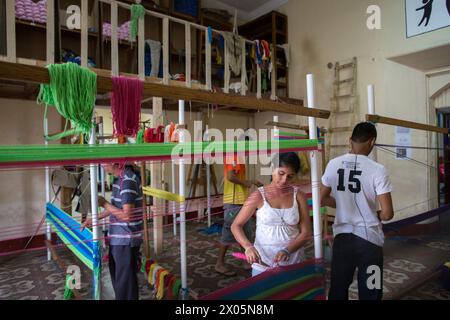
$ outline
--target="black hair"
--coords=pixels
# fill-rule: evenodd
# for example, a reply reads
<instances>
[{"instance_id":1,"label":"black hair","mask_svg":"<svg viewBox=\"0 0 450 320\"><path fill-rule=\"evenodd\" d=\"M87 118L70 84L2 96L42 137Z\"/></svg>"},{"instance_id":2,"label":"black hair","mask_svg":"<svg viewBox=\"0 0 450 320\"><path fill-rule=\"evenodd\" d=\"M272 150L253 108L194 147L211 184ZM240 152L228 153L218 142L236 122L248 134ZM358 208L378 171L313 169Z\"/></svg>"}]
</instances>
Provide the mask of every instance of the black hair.
<instances>
[{"instance_id":1,"label":"black hair","mask_svg":"<svg viewBox=\"0 0 450 320\"><path fill-rule=\"evenodd\" d=\"M288 152L286 153L282 153L275 156L272 162L274 168L286 167L290 167L294 170L296 174L300 171L301 164L300 159L297 154L298 153L292 152Z\"/></svg>"},{"instance_id":2,"label":"black hair","mask_svg":"<svg viewBox=\"0 0 450 320\"><path fill-rule=\"evenodd\" d=\"M364 143L374 138L375 140L377 137L377 132L376 128L374 124L370 122L362 122L357 124L353 130L351 138L352 141L358 143Z\"/></svg>"}]
</instances>

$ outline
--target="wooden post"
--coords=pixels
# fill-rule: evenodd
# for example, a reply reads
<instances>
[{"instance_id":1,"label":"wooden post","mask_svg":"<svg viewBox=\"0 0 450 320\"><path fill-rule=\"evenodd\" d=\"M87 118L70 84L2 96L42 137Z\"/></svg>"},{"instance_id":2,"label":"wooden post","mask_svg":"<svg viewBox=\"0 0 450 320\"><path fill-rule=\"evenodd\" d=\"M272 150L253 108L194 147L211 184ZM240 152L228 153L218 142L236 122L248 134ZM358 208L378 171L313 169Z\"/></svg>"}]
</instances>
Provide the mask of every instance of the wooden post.
<instances>
[{"instance_id":1,"label":"wooden post","mask_svg":"<svg viewBox=\"0 0 450 320\"><path fill-rule=\"evenodd\" d=\"M210 90L212 89L211 70L211 44L209 41L208 31L205 31L205 78L207 89ZM225 47L226 49L226 44Z\"/></svg>"},{"instance_id":2,"label":"wooden post","mask_svg":"<svg viewBox=\"0 0 450 320\"><path fill-rule=\"evenodd\" d=\"M46 34L46 56L47 64L51 64L55 63L55 23L54 10L55 12L54 0L47 0L47 11Z\"/></svg>"},{"instance_id":3,"label":"wooden post","mask_svg":"<svg viewBox=\"0 0 450 320\"><path fill-rule=\"evenodd\" d=\"M145 80L145 13L143 17L139 19L138 24L138 71L139 77L141 80Z\"/></svg>"},{"instance_id":4,"label":"wooden post","mask_svg":"<svg viewBox=\"0 0 450 320\"><path fill-rule=\"evenodd\" d=\"M169 84L170 77L169 68L169 52L170 48L169 35L169 20L166 16L164 19L163 17L163 83L165 84Z\"/></svg>"},{"instance_id":5,"label":"wooden post","mask_svg":"<svg viewBox=\"0 0 450 320\"><path fill-rule=\"evenodd\" d=\"M161 254L163 247L163 210L164 200L156 198L154 198L153 203L153 207L157 209L153 213L153 233L154 251L156 255ZM162 189L161 168L161 164L155 161L150 164L151 178L151 187L153 188ZM153 100L153 124L155 128L162 124L162 113L163 99L154 97Z\"/></svg>"},{"instance_id":6,"label":"wooden post","mask_svg":"<svg viewBox=\"0 0 450 320\"><path fill-rule=\"evenodd\" d=\"M111 3L111 72L113 76L118 76L119 74L119 49L117 32L118 18L118 8L117 1L116 3L115 1Z\"/></svg>"},{"instance_id":7,"label":"wooden post","mask_svg":"<svg viewBox=\"0 0 450 320\"><path fill-rule=\"evenodd\" d=\"M246 81L247 77L246 62L246 42L244 38L242 38L242 57L241 76L241 95L245 96L246 94Z\"/></svg>"},{"instance_id":8,"label":"wooden post","mask_svg":"<svg viewBox=\"0 0 450 320\"><path fill-rule=\"evenodd\" d=\"M228 44L226 40L224 40L224 93L229 93L230 77L230 70L229 59Z\"/></svg>"},{"instance_id":9,"label":"wooden post","mask_svg":"<svg viewBox=\"0 0 450 320\"><path fill-rule=\"evenodd\" d=\"M188 22L185 26L185 53L186 51L185 58L185 70L186 78L185 76L186 81L186 85L187 87L191 87L191 74L192 70L191 61L192 63L191 56L191 26Z\"/></svg>"},{"instance_id":10,"label":"wooden post","mask_svg":"<svg viewBox=\"0 0 450 320\"><path fill-rule=\"evenodd\" d=\"M16 62L16 38L15 15L15 0L6 0L6 29L7 35L6 33L7 47L7 60L10 62Z\"/></svg>"},{"instance_id":11,"label":"wooden post","mask_svg":"<svg viewBox=\"0 0 450 320\"><path fill-rule=\"evenodd\" d=\"M272 44L272 62L271 81L271 100L276 100L277 92L277 84L276 65L276 45L274 44Z\"/></svg>"},{"instance_id":12,"label":"wooden post","mask_svg":"<svg viewBox=\"0 0 450 320\"><path fill-rule=\"evenodd\" d=\"M81 5L81 66L83 67L87 67L88 65L88 0L82 0Z\"/></svg>"},{"instance_id":13,"label":"wooden post","mask_svg":"<svg viewBox=\"0 0 450 320\"><path fill-rule=\"evenodd\" d=\"M142 210L143 208L143 215L144 237L144 253L147 259L150 258L149 237L148 216L148 212L147 201L146 195L143 195ZM147 183L146 176L146 164L143 160L143 162L141 162L141 179L142 187L143 187L147 186L146 181Z\"/></svg>"}]
</instances>

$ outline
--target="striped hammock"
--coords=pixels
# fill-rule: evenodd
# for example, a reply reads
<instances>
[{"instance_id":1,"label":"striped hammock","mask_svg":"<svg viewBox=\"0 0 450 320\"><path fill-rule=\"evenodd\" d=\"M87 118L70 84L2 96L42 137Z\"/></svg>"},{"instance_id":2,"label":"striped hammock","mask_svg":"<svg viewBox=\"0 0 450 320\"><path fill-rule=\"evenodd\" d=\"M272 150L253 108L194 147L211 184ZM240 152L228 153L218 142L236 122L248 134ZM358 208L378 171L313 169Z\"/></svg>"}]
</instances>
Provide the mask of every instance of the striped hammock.
<instances>
[{"instance_id":1,"label":"striped hammock","mask_svg":"<svg viewBox=\"0 0 450 320\"><path fill-rule=\"evenodd\" d=\"M301 263L287 266L283 266L270 269L256 276L237 283L229 287L216 291L201 298L201 300L326 300L325 289L325 270L321 262L314 260L309 260Z\"/></svg>"}]
</instances>

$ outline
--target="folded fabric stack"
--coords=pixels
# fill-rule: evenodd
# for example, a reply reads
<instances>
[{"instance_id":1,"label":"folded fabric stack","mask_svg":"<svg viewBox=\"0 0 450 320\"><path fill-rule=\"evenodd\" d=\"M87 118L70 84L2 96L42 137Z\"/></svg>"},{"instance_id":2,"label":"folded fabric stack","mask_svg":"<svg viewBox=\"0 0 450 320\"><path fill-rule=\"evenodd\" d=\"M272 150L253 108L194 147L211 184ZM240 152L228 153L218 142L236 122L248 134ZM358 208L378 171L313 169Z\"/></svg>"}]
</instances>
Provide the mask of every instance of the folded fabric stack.
<instances>
[{"instance_id":1,"label":"folded fabric stack","mask_svg":"<svg viewBox=\"0 0 450 320\"><path fill-rule=\"evenodd\" d=\"M165 269L159 265L153 260L147 260L143 256L141 267L141 272L145 273L147 278L150 285L154 290L155 297L159 300L165 298L170 300L174 300L178 299L180 288L181 290L181 280L176 278L175 276Z\"/></svg>"},{"instance_id":2,"label":"folded fabric stack","mask_svg":"<svg viewBox=\"0 0 450 320\"><path fill-rule=\"evenodd\" d=\"M46 0L41 0L38 2L34 2L31 0L15 0L15 10L16 18L29 21L41 23L46 23L47 19L47 5Z\"/></svg>"},{"instance_id":3,"label":"folded fabric stack","mask_svg":"<svg viewBox=\"0 0 450 320\"><path fill-rule=\"evenodd\" d=\"M129 40L130 34L130 21L128 21L117 27L117 36L119 40ZM110 37L111 37L111 24L104 21L102 29L103 36Z\"/></svg>"}]
</instances>

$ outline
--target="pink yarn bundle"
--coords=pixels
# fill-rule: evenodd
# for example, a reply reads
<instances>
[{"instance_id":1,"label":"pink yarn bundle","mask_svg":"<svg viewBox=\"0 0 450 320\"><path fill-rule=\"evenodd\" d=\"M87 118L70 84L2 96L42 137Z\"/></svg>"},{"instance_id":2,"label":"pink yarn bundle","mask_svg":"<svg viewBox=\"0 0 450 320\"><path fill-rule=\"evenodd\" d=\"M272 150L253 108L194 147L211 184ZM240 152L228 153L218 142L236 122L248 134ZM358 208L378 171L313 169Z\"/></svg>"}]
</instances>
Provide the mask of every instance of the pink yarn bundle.
<instances>
[{"instance_id":1,"label":"pink yarn bundle","mask_svg":"<svg viewBox=\"0 0 450 320\"><path fill-rule=\"evenodd\" d=\"M127 136L135 136L139 129L139 125L141 109L141 101L143 89L143 82L138 79L120 76L118 77L112 77L112 89L111 106L113 121L114 136L126 135Z\"/></svg>"}]
</instances>

